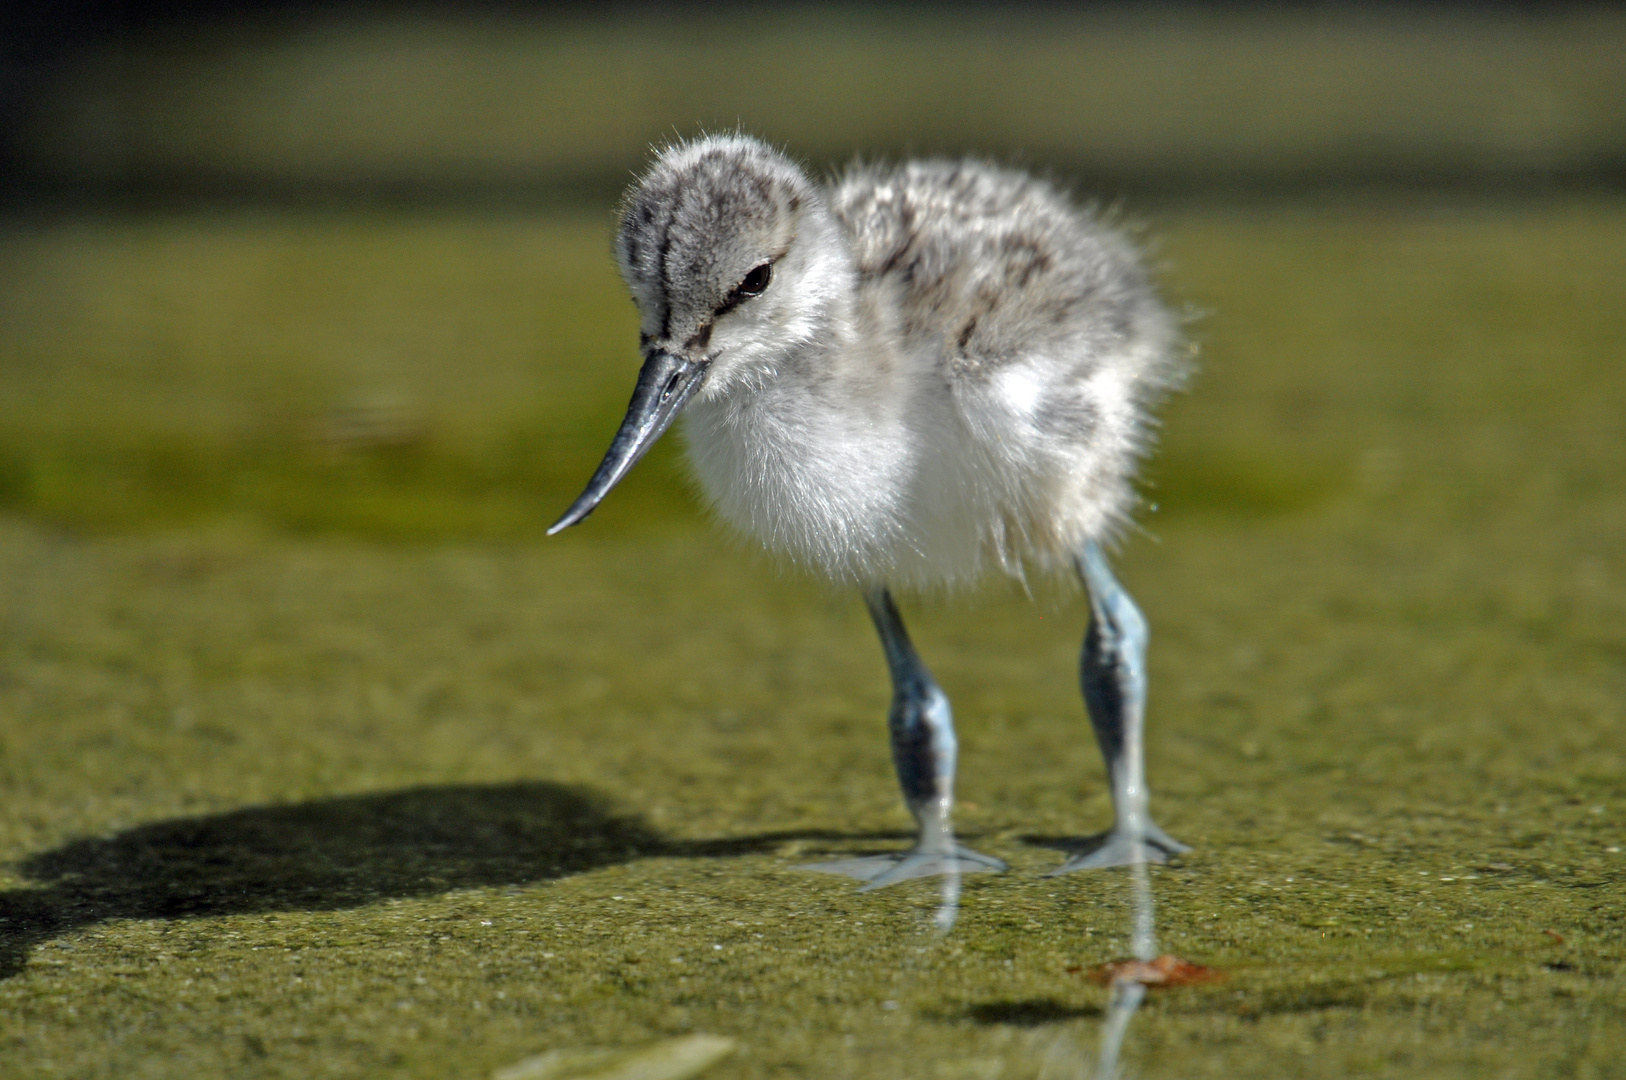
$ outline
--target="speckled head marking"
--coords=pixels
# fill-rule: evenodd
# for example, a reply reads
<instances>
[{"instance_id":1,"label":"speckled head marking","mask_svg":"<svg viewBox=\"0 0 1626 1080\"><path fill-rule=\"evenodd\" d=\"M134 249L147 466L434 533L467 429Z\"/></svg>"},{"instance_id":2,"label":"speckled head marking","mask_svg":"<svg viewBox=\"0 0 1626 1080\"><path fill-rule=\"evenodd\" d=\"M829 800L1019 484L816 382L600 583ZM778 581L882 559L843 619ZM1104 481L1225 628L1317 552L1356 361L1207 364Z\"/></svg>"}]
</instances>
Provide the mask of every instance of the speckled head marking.
<instances>
[{"instance_id":1,"label":"speckled head marking","mask_svg":"<svg viewBox=\"0 0 1626 1080\"><path fill-rule=\"evenodd\" d=\"M724 135L664 149L625 199L614 253L641 315L640 344L645 360L627 417L589 486L551 531L558 531L584 518L667 428L692 397L718 396L743 381L762 382L788 350L810 335L829 297L841 294L841 245L820 193L791 161L759 141Z\"/></svg>"},{"instance_id":2,"label":"speckled head marking","mask_svg":"<svg viewBox=\"0 0 1626 1080\"><path fill-rule=\"evenodd\" d=\"M788 159L760 142L740 137L713 137L669 148L661 154L626 198L614 251L622 273L639 307L646 347L706 349L720 319L765 291L795 240L804 210L818 198L815 189Z\"/></svg>"}]
</instances>

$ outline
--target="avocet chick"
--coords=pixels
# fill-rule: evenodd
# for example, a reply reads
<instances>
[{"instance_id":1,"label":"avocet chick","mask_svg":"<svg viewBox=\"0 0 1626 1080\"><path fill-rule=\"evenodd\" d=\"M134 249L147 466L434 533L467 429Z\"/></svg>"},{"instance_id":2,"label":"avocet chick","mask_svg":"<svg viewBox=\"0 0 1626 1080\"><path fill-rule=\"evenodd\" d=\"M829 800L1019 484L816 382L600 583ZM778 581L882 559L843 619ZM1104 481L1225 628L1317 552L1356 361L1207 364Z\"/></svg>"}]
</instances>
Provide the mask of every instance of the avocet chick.
<instances>
[{"instance_id":1,"label":"avocet chick","mask_svg":"<svg viewBox=\"0 0 1626 1080\"><path fill-rule=\"evenodd\" d=\"M1146 623L1110 570L1100 545L1131 514L1135 463L1148 443L1148 408L1177 377L1174 328L1131 247L1037 178L976 162L920 161L893 168L856 167L829 186L815 184L788 158L754 138L709 136L664 149L626 197L614 253L640 313L643 363L625 420L585 491L549 531L555 533L583 520L682 412L693 466L717 516L772 551L861 592L881 639L894 687L888 725L896 774L920 835L910 851L821 865L880 887L918 876L1005 869L1004 862L956 843L951 823L957 745L948 700L911 645L890 589L967 584L991 570L1077 572L1088 590L1092 612L1081 659L1082 692L1112 784L1115 823L1092 850L1072 856L1056 873L1165 858L1187 850L1146 817L1142 748Z\"/></svg>"}]
</instances>

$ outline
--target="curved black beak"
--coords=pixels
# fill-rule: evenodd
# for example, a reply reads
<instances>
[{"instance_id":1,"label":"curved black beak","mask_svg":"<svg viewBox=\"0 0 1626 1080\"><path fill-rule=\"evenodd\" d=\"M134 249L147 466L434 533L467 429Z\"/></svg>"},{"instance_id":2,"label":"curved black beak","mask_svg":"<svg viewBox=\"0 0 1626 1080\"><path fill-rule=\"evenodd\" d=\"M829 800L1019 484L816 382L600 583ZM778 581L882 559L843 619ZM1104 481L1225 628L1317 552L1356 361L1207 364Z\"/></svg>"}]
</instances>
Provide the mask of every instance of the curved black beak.
<instances>
[{"instance_id":1,"label":"curved black beak","mask_svg":"<svg viewBox=\"0 0 1626 1080\"><path fill-rule=\"evenodd\" d=\"M626 415L605 456L582 493L547 533L551 536L583 520L663 434L704 380L710 361L687 359L658 349L649 355L640 372Z\"/></svg>"}]
</instances>

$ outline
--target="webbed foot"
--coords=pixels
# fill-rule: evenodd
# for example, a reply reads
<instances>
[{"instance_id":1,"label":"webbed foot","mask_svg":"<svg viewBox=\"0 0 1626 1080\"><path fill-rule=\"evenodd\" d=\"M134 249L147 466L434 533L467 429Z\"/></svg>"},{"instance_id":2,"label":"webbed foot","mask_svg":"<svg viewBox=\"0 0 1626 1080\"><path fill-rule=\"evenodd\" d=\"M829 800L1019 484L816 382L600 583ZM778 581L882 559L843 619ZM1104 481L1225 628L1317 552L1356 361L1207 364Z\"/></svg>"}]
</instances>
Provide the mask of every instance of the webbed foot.
<instances>
[{"instance_id":1,"label":"webbed foot","mask_svg":"<svg viewBox=\"0 0 1626 1080\"><path fill-rule=\"evenodd\" d=\"M1127 831L1116 828L1083 842L1094 845L1087 850L1073 855L1062 865L1044 876L1056 876L1076 871L1130 865L1136 861L1133 840ZM1165 863L1172 857L1192 850L1190 846L1175 840L1154 823L1148 822L1144 837L1144 858L1147 863Z\"/></svg>"},{"instance_id":2,"label":"webbed foot","mask_svg":"<svg viewBox=\"0 0 1626 1080\"><path fill-rule=\"evenodd\" d=\"M834 861L798 865L793 869L844 875L866 882L859 892L871 891L910 879L955 873L1001 872L1009 868L1003 860L974 851L956 843L951 854L917 848L909 851Z\"/></svg>"}]
</instances>

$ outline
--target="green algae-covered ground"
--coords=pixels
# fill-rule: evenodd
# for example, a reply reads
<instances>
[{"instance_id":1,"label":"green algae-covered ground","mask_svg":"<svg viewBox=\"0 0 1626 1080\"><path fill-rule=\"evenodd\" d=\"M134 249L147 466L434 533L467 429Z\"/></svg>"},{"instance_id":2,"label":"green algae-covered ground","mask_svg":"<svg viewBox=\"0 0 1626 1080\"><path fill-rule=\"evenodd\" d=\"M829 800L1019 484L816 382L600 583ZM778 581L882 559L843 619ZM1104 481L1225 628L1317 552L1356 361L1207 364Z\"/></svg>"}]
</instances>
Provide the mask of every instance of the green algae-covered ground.
<instances>
[{"instance_id":1,"label":"green algae-covered ground","mask_svg":"<svg viewBox=\"0 0 1626 1080\"><path fill-rule=\"evenodd\" d=\"M192 215L8 226L0 249L0 1073L7 1077L475 1077L555 1047L633 1046L693 1030L736 1037L742 1048L708 1077L1021 1078L1068 1076L1094 1053L1104 994L1084 972L1127 951L1124 874L1039 877L1062 858L1043 843L1100 829L1109 806L1072 677L1083 616L1078 596L1007 587L906 605L918 642L958 705L963 829L1014 871L969 879L960 926L944 941L928 932L935 891L923 882L860 897L846 880L792 871L810 858L894 846L907 834L884 747L885 669L859 605L720 540L692 506L673 447L651 457L593 520L554 541L539 534L595 463L636 369L633 319L610 271L604 222L528 217ZM1146 214L1170 297L1193 310L1202 373L1169 408L1143 523L1118 560L1154 627L1150 762L1158 817L1196 851L1152 875L1164 947L1229 974L1221 985L1155 993L1129 1032L1128 1064L1139 1077L1626 1077L1626 775L1626 202L1161 210Z\"/></svg>"}]
</instances>

